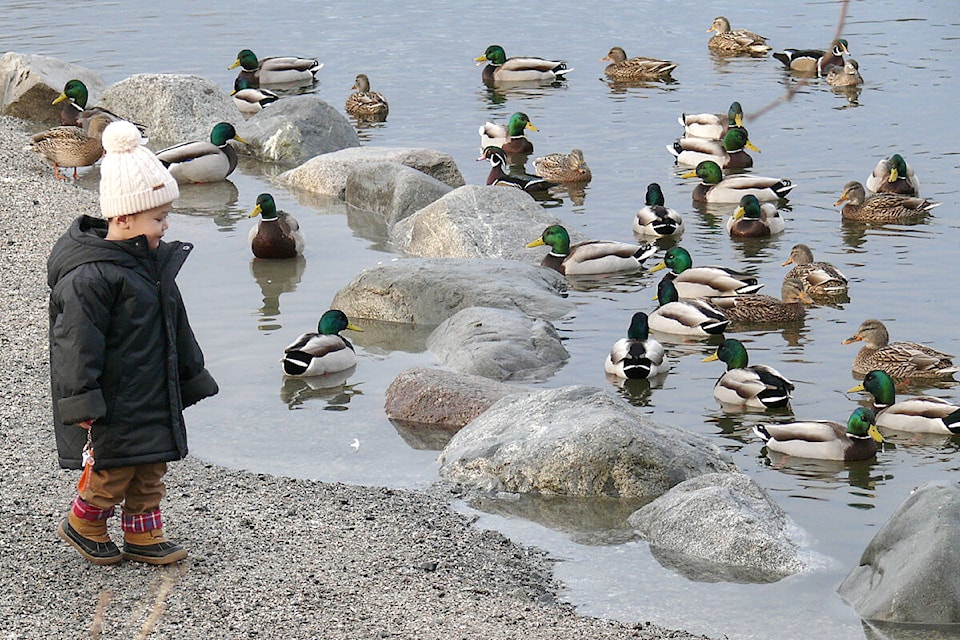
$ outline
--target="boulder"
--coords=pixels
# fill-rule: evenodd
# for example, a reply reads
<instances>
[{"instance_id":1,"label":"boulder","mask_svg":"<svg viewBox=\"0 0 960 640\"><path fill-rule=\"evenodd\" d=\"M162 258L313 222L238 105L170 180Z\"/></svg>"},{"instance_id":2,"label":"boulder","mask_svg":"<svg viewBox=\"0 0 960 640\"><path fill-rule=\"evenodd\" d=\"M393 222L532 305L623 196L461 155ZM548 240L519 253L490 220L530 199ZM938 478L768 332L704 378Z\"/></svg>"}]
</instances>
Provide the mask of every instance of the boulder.
<instances>
[{"instance_id":1,"label":"boulder","mask_svg":"<svg viewBox=\"0 0 960 640\"><path fill-rule=\"evenodd\" d=\"M523 379L542 379L552 374L568 360L569 356L552 324L540 318L532 318L516 310L472 307L461 310L438 326L427 340L427 348L435 354L443 364L463 373L473 374L501 381Z\"/></svg>"},{"instance_id":2,"label":"boulder","mask_svg":"<svg viewBox=\"0 0 960 640\"><path fill-rule=\"evenodd\" d=\"M600 389L577 385L504 398L458 432L440 455L440 473L443 478L482 491L525 493L587 497L603 496L621 498L653 499L684 480L708 473L737 471L728 455L703 436L674 427L653 422L636 408Z\"/></svg>"},{"instance_id":3,"label":"boulder","mask_svg":"<svg viewBox=\"0 0 960 640\"><path fill-rule=\"evenodd\" d=\"M47 56L8 52L0 56L0 114L38 122L48 126L60 125L61 105L52 105L53 100L61 93L66 82L72 79L80 79L87 87L89 96L87 106L95 106L106 85L100 75L88 69Z\"/></svg>"},{"instance_id":4,"label":"boulder","mask_svg":"<svg viewBox=\"0 0 960 640\"><path fill-rule=\"evenodd\" d=\"M356 165L347 176L344 199L348 205L364 211L373 212L381 216L387 229L408 216L439 199L452 190L450 186L420 171L402 164L391 162L387 163L373 162Z\"/></svg>"},{"instance_id":5,"label":"boulder","mask_svg":"<svg viewBox=\"0 0 960 640\"><path fill-rule=\"evenodd\" d=\"M680 483L658 498L632 514L627 520L649 544L654 555L664 564L693 580L709 582L722 581L757 583L773 582L802 570L805 566L799 555L801 549L789 533L793 526L784 512L762 488L746 475L739 473L716 473L703 475Z\"/></svg>"}]
</instances>

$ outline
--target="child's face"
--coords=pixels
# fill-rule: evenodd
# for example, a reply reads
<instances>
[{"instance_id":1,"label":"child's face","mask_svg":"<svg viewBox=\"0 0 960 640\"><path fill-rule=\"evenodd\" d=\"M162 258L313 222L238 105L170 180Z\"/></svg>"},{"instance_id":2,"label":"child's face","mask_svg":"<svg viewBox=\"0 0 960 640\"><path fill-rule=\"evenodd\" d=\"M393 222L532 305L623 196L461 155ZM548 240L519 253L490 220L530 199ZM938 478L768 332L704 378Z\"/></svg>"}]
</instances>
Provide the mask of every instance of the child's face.
<instances>
[{"instance_id":1,"label":"child's face","mask_svg":"<svg viewBox=\"0 0 960 640\"><path fill-rule=\"evenodd\" d=\"M168 227L168 215L172 207L170 203L138 213L114 218L109 230L116 232L108 234L108 239L120 240L133 238L142 235L147 238L150 248L154 250L159 246L160 241Z\"/></svg>"}]
</instances>

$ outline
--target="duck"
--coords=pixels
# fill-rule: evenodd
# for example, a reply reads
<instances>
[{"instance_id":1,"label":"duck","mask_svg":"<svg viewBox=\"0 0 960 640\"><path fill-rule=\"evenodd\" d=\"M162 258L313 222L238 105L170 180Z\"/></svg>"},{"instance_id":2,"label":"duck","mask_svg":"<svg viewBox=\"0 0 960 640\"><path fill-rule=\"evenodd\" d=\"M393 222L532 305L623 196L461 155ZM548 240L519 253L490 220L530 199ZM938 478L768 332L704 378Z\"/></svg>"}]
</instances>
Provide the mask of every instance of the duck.
<instances>
[{"instance_id":1,"label":"duck","mask_svg":"<svg viewBox=\"0 0 960 640\"><path fill-rule=\"evenodd\" d=\"M747 194L742 197L736 210L727 220L725 228L729 236L737 238L752 238L767 237L781 233L785 228L785 223L775 204L769 202L761 203L753 194Z\"/></svg>"},{"instance_id":2,"label":"duck","mask_svg":"<svg viewBox=\"0 0 960 640\"><path fill-rule=\"evenodd\" d=\"M732 30L729 20L723 16L717 16L707 31L716 33L708 41L708 48L722 52L735 52L755 54L764 54L772 48L766 44L766 37L743 29Z\"/></svg>"},{"instance_id":3,"label":"duck","mask_svg":"<svg viewBox=\"0 0 960 640\"><path fill-rule=\"evenodd\" d=\"M733 338L726 338L717 348L715 352L702 360L706 362L721 360L727 364L727 369L717 381L714 388L714 397L724 405L761 409L784 407L788 405L795 387L793 383L774 368L764 364L748 365L748 353L742 342Z\"/></svg>"},{"instance_id":4,"label":"duck","mask_svg":"<svg viewBox=\"0 0 960 640\"><path fill-rule=\"evenodd\" d=\"M255 217L260 216L261 220L251 229L248 235L248 242L255 257L262 259L287 259L294 258L302 254L305 242L298 222L294 216L282 211L278 211L274 198L268 193L262 193L257 197L255 206L248 217Z\"/></svg>"},{"instance_id":5,"label":"duck","mask_svg":"<svg viewBox=\"0 0 960 640\"><path fill-rule=\"evenodd\" d=\"M87 86L80 79L71 79L65 83L63 91L53 100L52 105L62 104L60 116L62 126L80 126L88 133L90 120L94 114L104 114L108 116L111 122L121 120L127 120L102 107L98 106L87 108L87 103L89 98ZM143 136L146 132L146 126L138 123L132 122Z\"/></svg>"},{"instance_id":6,"label":"duck","mask_svg":"<svg viewBox=\"0 0 960 640\"><path fill-rule=\"evenodd\" d=\"M901 380L913 378L932 379L948 378L958 371L958 367L953 364L953 356L915 342L905 341L889 342L889 334L884 324L879 319L868 319L861 323L856 333L842 342L845 346L859 341L865 343L853 360L852 369L855 374L864 375L873 370L881 370L896 379Z\"/></svg>"},{"instance_id":7,"label":"duck","mask_svg":"<svg viewBox=\"0 0 960 640\"><path fill-rule=\"evenodd\" d=\"M744 113L741 104L737 101L733 101L726 114L704 113L698 113L692 114L682 113L678 119L679 124L684 127L684 137L697 137L717 140L721 140L729 128L743 126Z\"/></svg>"},{"instance_id":8,"label":"duck","mask_svg":"<svg viewBox=\"0 0 960 640\"><path fill-rule=\"evenodd\" d=\"M251 88L258 88L263 84L284 84L310 82L314 80L317 72L325 65L314 58L304 58L293 56L274 56L258 59L254 52L248 49L243 49L237 55L236 59L227 69L241 68L237 78L246 78L250 84Z\"/></svg>"},{"instance_id":9,"label":"duck","mask_svg":"<svg viewBox=\"0 0 960 640\"><path fill-rule=\"evenodd\" d=\"M859 407L851 413L846 425L831 420L807 420L781 424L759 424L753 428L755 435L762 440L769 451L775 451L785 455L803 458L843 461L858 461L871 459L875 456L883 439L875 424L876 419L873 411L865 407Z\"/></svg>"},{"instance_id":10,"label":"duck","mask_svg":"<svg viewBox=\"0 0 960 640\"><path fill-rule=\"evenodd\" d=\"M874 193L893 193L910 196L919 196L920 183L913 169L899 153L894 153L888 158L881 159L866 180L865 185L868 190Z\"/></svg>"},{"instance_id":11,"label":"duck","mask_svg":"<svg viewBox=\"0 0 960 640\"><path fill-rule=\"evenodd\" d=\"M553 269L565 275L592 275L639 270L657 248L647 243L636 244L601 240L590 240L571 245L568 230L560 225L551 225L544 230L540 237L526 245L527 249L546 245L551 247L550 252L541 260L541 266Z\"/></svg>"},{"instance_id":12,"label":"duck","mask_svg":"<svg viewBox=\"0 0 960 640\"><path fill-rule=\"evenodd\" d=\"M673 155L677 165L695 167L701 162L707 160L715 162L720 168L739 169L753 167L753 159L744 149L761 152L749 139L747 130L742 127L734 127L728 129L721 140L714 140L706 138L685 136L677 139L674 143L666 146L667 151Z\"/></svg>"},{"instance_id":13,"label":"duck","mask_svg":"<svg viewBox=\"0 0 960 640\"><path fill-rule=\"evenodd\" d=\"M918 396L895 402L896 389L894 380L882 370L873 370L868 372L861 383L848 390L848 393L866 391L872 394L877 427L915 433L928 433L944 435L960 435L960 407L940 398L929 396Z\"/></svg>"},{"instance_id":14,"label":"duck","mask_svg":"<svg viewBox=\"0 0 960 640\"><path fill-rule=\"evenodd\" d=\"M723 334L731 322L722 311L705 299L699 298L680 300L678 291L672 279L664 276L658 284L657 295L659 306L649 314L648 320L649 328L655 331L677 335L705 337Z\"/></svg>"},{"instance_id":15,"label":"duck","mask_svg":"<svg viewBox=\"0 0 960 640\"><path fill-rule=\"evenodd\" d=\"M304 333L284 349L284 355L281 361L284 375L290 377L306 377L321 376L346 370L355 366L357 361L354 347L350 341L339 334L342 330L362 331L362 329L350 323L343 311L336 309L332 309L323 313L318 323L317 331Z\"/></svg>"},{"instance_id":16,"label":"duck","mask_svg":"<svg viewBox=\"0 0 960 640\"><path fill-rule=\"evenodd\" d=\"M763 201L774 201L785 198L796 185L789 180L746 174L724 176L719 165L715 161L708 160L698 163L695 171L682 174L683 178L700 178L702 183L695 187L692 196L694 201L713 203L739 203L743 195L751 194Z\"/></svg>"},{"instance_id":17,"label":"duck","mask_svg":"<svg viewBox=\"0 0 960 640\"><path fill-rule=\"evenodd\" d=\"M491 146L500 147L507 154L531 154L534 148L532 143L524 134L524 130L539 131L530 121L526 113L518 112L512 114L506 126L489 122L480 127L479 132L481 139L481 148L484 149Z\"/></svg>"},{"instance_id":18,"label":"duck","mask_svg":"<svg viewBox=\"0 0 960 640\"><path fill-rule=\"evenodd\" d=\"M799 321L805 317L806 309L804 305L813 303L812 298L804 291L802 281L796 278L785 278L782 285L780 299L768 295L756 294L712 298L710 301L728 318L735 321L751 323L781 323Z\"/></svg>"},{"instance_id":19,"label":"duck","mask_svg":"<svg viewBox=\"0 0 960 640\"><path fill-rule=\"evenodd\" d=\"M678 245L668 249L662 261L649 270L654 272L667 268L671 268L671 273L667 275L674 283L681 299L743 295L753 294L763 286L756 277L721 266L707 266L693 267L692 255L683 247Z\"/></svg>"},{"instance_id":20,"label":"duck","mask_svg":"<svg viewBox=\"0 0 960 640\"><path fill-rule=\"evenodd\" d=\"M859 63L854 59L851 58L846 60L842 66L838 65L830 68L826 76L826 81L828 85L838 87L853 87L863 84L863 79L859 71Z\"/></svg>"},{"instance_id":21,"label":"duck","mask_svg":"<svg viewBox=\"0 0 960 640\"><path fill-rule=\"evenodd\" d=\"M482 69L482 80L487 85L499 83L526 82L551 82L556 80L565 79L566 74L573 70L563 61L548 60L540 57L507 57L503 48L497 44L492 44L486 48L485 53L474 59L478 66L485 62L489 63Z\"/></svg>"},{"instance_id":22,"label":"duck","mask_svg":"<svg viewBox=\"0 0 960 640\"><path fill-rule=\"evenodd\" d=\"M626 338L621 338L615 342L605 360L604 369L607 374L626 379L648 379L663 375L669 371L669 367L662 344L649 336L648 315L641 311L633 314Z\"/></svg>"},{"instance_id":23,"label":"duck","mask_svg":"<svg viewBox=\"0 0 960 640\"><path fill-rule=\"evenodd\" d=\"M381 94L370 90L370 83L367 75L362 73L355 76L355 81L351 88L356 91L349 95L345 104L345 110L348 114L365 119L385 120L389 112L389 105Z\"/></svg>"},{"instance_id":24,"label":"duck","mask_svg":"<svg viewBox=\"0 0 960 640\"><path fill-rule=\"evenodd\" d=\"M543 192L557 185L556 184L539 176L535 176L523 173L509 173L507 169L508 165L507 157L503 150L495 146L488 146L477 160L489 160L491 168L486 181L486 185L506 186L518 188L529 193Z\"/></svg>"},{"instance_id":25,"label":"duck","mask_svg":"<svg viewBox=\"0 0 960 640\"><path fill-rule=\"evenodd\" d=\"M645 198L645 206L638 210L634 219L632 228L635 234L642 236L679 238L684 230L684 221L676 210L666 207L661 187L658 183L650 183L647 187Z\"/></svg>"},{"instance_id":26,"label":"duck","mask_svg":"<svg viewBox=\"0 0 960 640\"><path fill-rule=\"evenodd\" d=\"M852 221L882 223L893 223L916 220L925 216L941 203L922 198L891 193L878 193L867 197L865 187L858 181L850 181L845 184L841 195L833 206L843 205L841 212L842 219Z\"/></svg>"},{"instance_id":27,"label":"duck","mask_svg":"<svg viewBox=\"0 0 960 640\"><path fill-rule=\"evenodd\" d=\"M73 180L78 178L77 168L91 166L101 159L104 152L101 141L103 130L113 121L107 114L97 113L90 118L89 127L86 132L79 126L58 126L33 135L23 150L35 152L53 165L55 178L59 180L68 179L58 171L60 167L73 168Z\"/></svg>"},{"instance_id":28,"label":"duck","mask_svg":"<svg viewBox=\"0 0 960 640\"><path fill-rule=\"evenodd\" d=\"M212 127L209 141L195 141L185 142L156 152L157 157L179 183L207 183L225 180L236 168L238 160L236 150L227 142L232 139L247 145L247 141L240 137L231 123L221 122Z\"/></svg>"},{"instance_id":29,"label":"duck","mask_svg":"<svg viewBox=\"0 0 960 640\"><path fill-rule=\"evenodd\" d=\"M545 179L557 183L586 183L592 179L592 173L584 158L582 150L578 148L573 148L570 153L554 153L534 159L535 174Z\"/></svg>"},{"instance_id":30,"label":"duck","mask_svg":"<svg viewBox=\"0 0 960 640\"><path fill-rule=\"evenodd\" d=\"M245 77L237 77L234 84L234 89L231 93L234 103L240 112L246 115L249 115L257 113L267 106L277 101L280 97L275 93L266 89L254 87L249 78Z\"/></svg>"},{"instance_id":31,"label":"duck","mask_svg":"<svg viewBox=\"0 0 960 640\"><path fill-rule=\"evenodd\" d=\"M607 77L616 82L621 82L668 79L678 64L665 60L646 57L638 57L628 58L623 48L614 45L601 61L608 61L612 63L606 66L604 72Z\"/></svg>"},{"instance_id":32,"label":"duck","mask_svg":"<svg viewBox=\"0 0 960 640\"><path fill-rule=\"evenodd\" d=\"M787 260L780 266L795 265L786 275L787 278L798 278L803 284L804 290L810 296L819 296L842 295L848 291L848 278L829 262L818 262L814 260L812 251L808 245L800 243L793 246Z\"/></svg>"},{"instance_id":33,"label":"duck","mask_svg":"<svg viewBox=\"0 0 960 640\"><path fill-rule=\"evenodd\" d=\"M822 77L828 74L831 68L838 66L842 68L845 66L844 54L849 54L849 42L845 39L837 39L829 50L787 48L780 52L772 53L773 57L778 60L787 68L791 70L809 73L816 72L817 77Z\"/></svg>"}]
</instances>

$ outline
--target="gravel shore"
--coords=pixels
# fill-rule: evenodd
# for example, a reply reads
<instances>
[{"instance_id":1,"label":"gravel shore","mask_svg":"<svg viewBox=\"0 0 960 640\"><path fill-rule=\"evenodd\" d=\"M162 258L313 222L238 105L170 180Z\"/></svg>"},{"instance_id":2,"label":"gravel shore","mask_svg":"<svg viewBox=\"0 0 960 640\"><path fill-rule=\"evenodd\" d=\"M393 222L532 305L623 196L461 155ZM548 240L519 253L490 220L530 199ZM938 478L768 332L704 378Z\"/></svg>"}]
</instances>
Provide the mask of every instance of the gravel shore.
<instances>
[{"instance_id":1,"label":"gravel shore","mask_svg":"<svg viewBox=\"0 0 960 640\"><path fill-rule=\"evenodd\" d=\"M78 474L57 467L50 408L46 312L48 291L45 268L49 248L77 214L98 212L97 193L76 183L55 181L51 168L22 148L28 139L28 122L0 116L0 185L0 221L5 239L0 272L4 294L2 344L2 481L0 485L0 588L0 638L156 638L194 640L201 638L521 638L528 639L603 638L703 638L642 623L631 625L577 616L569 606L556 602L550 559L539 550L518 546L498 533L476 529L469 518L452 510L441 488L418 492L325 483L234 471L193 457L171 464L163 507L167 532L190 551L188 560L164 569L128 562L108 567L91 566L57 536L55 529L73 495ZM119 523L111 524L114 538L120 540Z\"/></svg>"}]
</instances>

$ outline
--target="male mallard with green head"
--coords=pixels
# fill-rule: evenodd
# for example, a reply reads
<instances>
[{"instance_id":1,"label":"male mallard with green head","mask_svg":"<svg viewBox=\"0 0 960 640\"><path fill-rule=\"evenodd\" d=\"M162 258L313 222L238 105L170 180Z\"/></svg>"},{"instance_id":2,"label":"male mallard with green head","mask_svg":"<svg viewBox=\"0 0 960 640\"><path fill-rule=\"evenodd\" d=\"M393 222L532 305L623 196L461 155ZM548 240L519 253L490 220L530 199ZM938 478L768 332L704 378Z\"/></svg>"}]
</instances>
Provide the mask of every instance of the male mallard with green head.
<instances>
[{"instance_id":1,"label":"male mallard with green head","mask_svg":"<svg viewBox=\"0 0 960 640\"><path fill-rule=\"evenodd\" d=\"M568 230L560 225L551 225L545 229L541 237L525 245L529 248L547 245L551 247L550 252L541 260L541 265L555 270L565 275L590 275L639 270L645 262L657 249L648 243L634 244L614 241L590 240L571 245Z\"/></svg>"},{"instance_id":2,"label":"male mallard with green head","mask_svg":"<svg viewBox=\"0 0 960 640\"><path fill-rule=\"evenodd\" d=\"M667 250L662 261L649 270L653 272L668 268L672 270L668 277L672 280L678 291L681 299L742 295L753 294L764 285L754 276L721 266L705 266L693 267L693 261L689 252L681 246L674 246Z\"/></svg>"},{"instance_id":3,"label":"male mallard with green head","mask_svg":"<svg viewBox=\"0 0 960 640\"><path fill-rule=\"evenodd\" d=\"M704 358L704 362L720 360L727 364L727 369L717 381L714 388L714 397L724 405L761 409L786 407L791 398L794 384L774 368L763 364L750 365L746 348L738 339L727 338L717 348L714 354Z\"/></svg>"},{"instance_id":4,"label":"male mallard with green head","mask_svg":"<svg viewBox=\"0 0 960 640\"><path fill-rule=\"evenodd\" d=\"M487 62L482 72L482 81L488 85L499 83L528 82L551 82L558 79L564 79L566 74L573 70L563 61L557 61L536 57L517 56L508 58L500 45L492 44L486 49L484 54L474 59L478 66Z\"/></svg>"},{"instance_id":5,"label":"male mallard with green head","mask_svg":"<svg viewBox=\"0 0 960 640\"><path fill-rule=\"evenodd\" d=\"M527 114L520 112L512 114L507 125L496 124L491 122L487 122L479 128L482 149L492 146L501 148L507 154L531 154L534 148L532 143L525 135L525 130L538 131L537 127L531 123Z\"/></svg>"},{"instance_id":6,"label":"male mallard with green head","mask_svg":"<svg viewBox=\"0 0 960 640\"><path fill-rule=\"evenodd\" d=\"M894 153L888 158L884 158L879 161L871 174L867 179L865 185L868 190L874 193L892 193L910 196L919 196L919 181L913 169L903 158L899 153Z\"/></svg>"},{"instance_id":7,"label":"male mallard with green head","mask_svg":"<svg viewBox=\"0 0 960 640\"><path fill-rule=\"evenodd\" d=\"M282 363L284 375L290 377L304 377L321 376L346 370L356 365L357 360L354 348L350 340L338 334L344 330L363 331L360 328L350 323L346 315L340 310L328 310L320 318L316 332L308 332L301 335L292 343L285 348Z\"/></svg>"},{"instance_id":8,"label":"male mallard with green head","mask_svg":"<svg viewBox=\"0 0 960 640\"><path fill-rule=\"evenodd\" d=\"M874 457L883 438L877 429L873 411L864 407L859 407L853 411L846 425L834 421L822 420L810 420L781 424L761 424L754 427L754 433L762 440L769 451L774 451L790 456L815 459L845 461L867 460Z\"/></svg>"},{"instance_id":9,"label":"male mallard with green head","mask_svg":"<svg viewBox=\"0 0 960 640\"><path fill-rule=\"evenodd\" d=\"M255 217L260 216L261 220L251 229L248 235L248 241L255 257L263 259L290 259L302 254L304 246L304 239L299 227L298 221L291 214L278 210L272 194L262 193L257 198L255 206L248 217Z\"/></svg>"},{"instance_id":10,"label":"male mallard with green head","mask_svg":"<svg viewBox=\"0 0 960 640\"><path fill-rule=\"evenodd\" d=\"M237 55L236 59L227 69L241 68L237 78L246 78L252 88L259 88L261 84L287 84L309 82L315 78L316 74L324 65L314 58L303 58L295 56L274 56L258 59L254 52L248 49L243 49Z\"/></svg>"},{"instance_id":11,"label":"male mallard with green head","mask_svg":"<svg viewBox=\"0 0 960 640\"><path fill-rule=\"evenodd\" d=\"M746 174L724 176L721 168L716 162L708 160L699 163L694 171L682 174L683 178L700 178L702 182L694 188L692 196L694 201L713 203L739 203L744 195L750 194L762 201L773 201L785 198L796 185L789 180Z\"/></svg>"},{"instance_id":12,"label":"male mallard with green head","mask_svg":"<svg viewBox=\"0 0 960 640\"><path fill-rule=\"evenodd\" d=\"M748 194L742 197L737 208L727 220L725 227L728 234L735 238L750 238L767 237L781 233L785 228L785 223L775 204L769 202L761 203L754 195Z\"/></svg>"},{"instance_id":13,"label":"male mallard with green head","mask_svg":"<svg viewBox=\"0 0 960 640\"><path fill-rule=\"evenodd\" d=\"M916 433L930 433L944 435L960 435L960 407L941 398L930 396L918 396L896 402L896 388L893 379L882 370L874 370L867 373L861 384L849 389L848 393L866 391L873 395L877 426L900 431Z\"/></svg>"},{"instance_id":14,"label":"male mallard with green head","mask_svg":"<svg viewBox=\"0 0 960 640\"><path fill-rule=\"evenodd\" d=\"M642 236L657 237L670 237L679 238L684 230L684 223L682 218L676 210L666 207L661 187L658 183L650 183L647 187L645 198L645 206L638 211L633 221L632 227L635 234Z\"/></svg>"},{"instance_id":15,"label":"male mallard with green head","mask_svg":"<svg viewBox=\"0 0 960 640\"><path fill-rule=\"evenodd\" d=\"M643 312L636 312L632 317L626 338L621 338L615 342L605 360L604 369L607 374L626 379L649 379L668 373L669 367L663 346L655 339L649 336L648 316Z\"/></svg>"},{"instance_id":16,"label":"male mallard with green head","mask_svg":"<svg viewBox=\"0 0 960 640\"><path fill-rule=\"evenodd\" d=\"M228 141L233 140L246 144L246 140L238 136L233 125L224 121L215 125L211 131L209 141L192 141L179 144L157 152L158 158L179 183L205 183L222 181L235 170L238 160L237 154Z\"/></svg>"}]
</instances>

